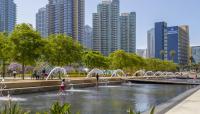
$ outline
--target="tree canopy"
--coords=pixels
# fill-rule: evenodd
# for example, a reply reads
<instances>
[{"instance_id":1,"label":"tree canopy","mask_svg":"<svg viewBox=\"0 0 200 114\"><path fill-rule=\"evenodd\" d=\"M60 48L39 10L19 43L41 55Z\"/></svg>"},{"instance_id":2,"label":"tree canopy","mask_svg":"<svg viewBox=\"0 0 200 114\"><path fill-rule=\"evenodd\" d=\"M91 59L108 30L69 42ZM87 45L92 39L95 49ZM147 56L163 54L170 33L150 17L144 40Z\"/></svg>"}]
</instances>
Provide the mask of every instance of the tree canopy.
<instances>
[{"instance_id":1,"label":"tree canopy","mask_svg":"<svg viewBox=\"0 0 200 114\"><path fill-rule=\"evenodd\" d=\"M93 68L108 68L109 64L108 62L108 58L104 56L99 52L93 51L87 51L83 54L83 58L82 59L85 66L92 69Z\"/></svg>"},{"instance_id":2,"label":"tree canopy","mask_svg":"<svg viewBox=\"0 0 200 114\"><path fill-rule=\"evenodd\" d=\"M75 62L81 61L81 57L83 48L78 42L73 40L71 37L63 35L64 34L60 34L56 35L52 35L47 38L45 42L46 44L44 48L44 56L45 60L49 62L51 64L57 66L63 66L68 65Z\"/></svg>"},{"instance_id":3,"label":"tree canopy","mask_svg":"<svg viewBox=\"0 0 200 114\"><path fill-rule=\"evenodd\" d=\"M23 80L24 78L24 69L25 65L31 65L35 64L35 62L39 59L41 55L41 51L44 44L43 45L42 40L40 34L35 30L34 30L32 26L28 24L23 24L25 23L17 25L16 26L10 37L10 40L13 46L13 50L12 55L14 61L21 63L23 68L22 67L23 73Z\"/></svg>"}]
</instances>

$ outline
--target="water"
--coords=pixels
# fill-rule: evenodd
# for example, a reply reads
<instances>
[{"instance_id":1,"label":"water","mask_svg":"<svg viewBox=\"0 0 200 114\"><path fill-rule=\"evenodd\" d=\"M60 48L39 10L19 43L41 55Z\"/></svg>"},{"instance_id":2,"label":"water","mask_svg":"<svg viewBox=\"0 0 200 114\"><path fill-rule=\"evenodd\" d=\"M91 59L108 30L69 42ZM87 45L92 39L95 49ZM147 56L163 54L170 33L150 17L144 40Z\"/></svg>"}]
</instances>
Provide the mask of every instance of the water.
<instances>
[{"instance_id":1,"label":"water","mask_svg":"<svg viewBox=\"0 0 200 114\"><path fill-rule=\"evenodd\" d=\"M151 107L165 102L171 99L189 89L193 87L194 86L186 85L165 85L143 84L127 84L129 85L123 84L125 85L117 86L101 86L98 88L95 87L91 88L79 89L75 89L67 90L65 94L61 95L58 96L58 92L50 92L30 94L15 96L17 98L23 98L23 100L20 100L16 102L18 103L27 110L42 111L48 110L53 102L58 101L70 103L72 106L73 113L75 111L79 111L83 114L125 114L127 113L127 109L130 107L137 111L141 111L142 112L147 110ZM3 104L0 98L0 106Z\"/></svg>"}]
</instances>

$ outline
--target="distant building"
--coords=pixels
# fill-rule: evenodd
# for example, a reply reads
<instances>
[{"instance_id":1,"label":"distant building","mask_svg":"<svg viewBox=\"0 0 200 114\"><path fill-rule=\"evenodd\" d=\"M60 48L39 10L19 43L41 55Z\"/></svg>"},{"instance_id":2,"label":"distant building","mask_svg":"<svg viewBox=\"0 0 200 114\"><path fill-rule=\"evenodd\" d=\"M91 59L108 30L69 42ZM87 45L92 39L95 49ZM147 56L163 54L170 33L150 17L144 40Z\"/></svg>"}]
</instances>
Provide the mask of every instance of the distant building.
<instances>
[{"instance_id":1,"label":"distant building","mask_svg":"<svg viewBox=\"0 0 200 114\"><path fill-rule=\"evenodd\" d=\"M147 33L147 57L150 58L155 58L155 29L154 28L150 29Z\"/></svg>"},{"instance_id":2,"label":"distant building","mask_svg":"<svg viewBox=\"0 0 200 114\"><path fill-rule=\"evenodd\" d=\"M172 60L176 63L183 65L187 65L189 62L189 52L189 42L190 44L189 37L189 28L187 25L181 26L177 26L167 27L167 23L165 22L158 22L156 23L155 24L155 28L153 28L147 32L147 56L150 58L158 58L164 60Z\"/></svg>"},{"instance_id":3,"label":"distant building","mask_svg":"<svg viewBox=\"0 0 200 114\"><path fill-rule=\"evenodd\" d=\"M120 40L121 44L120 45L121 49L127 51L125 52L134 53L136 52L136 14L135 12L131 12L129 13L122 13L120 17L120 35L121 33L120 37L121 35L120 39L121 41Z\"/></svg>"},{"instance_id":4,"label":"distant building","mask_svg":"<svg viewBox=\"0 0 200 114\"><path fill-rule=\"evenodd\" d=\"M192 62L196 64L200 63L200 46L194 46L190 47L192 48L192 57L193 61Z\"/></svg>"},{"instance_id":5,"label":"distant building","mask_svg":"<svg viewBox=\"0 0 200 114\"><path fill-rule=\"evenodd\" d=\"M174 26L172 27L168 27L168 60L172 60L176 63L182 64L183 65L187 65L189 62L189 27L187 26ZM175 54L173 56L172 52L173 50Z\"/></svg>"},{"instance_id":6,"label":"distant building","mask_svg":"<svg viewBox=\"0 0 200 114\"><path fill-rule=\"evenodd\" d=\"M13 0L0 0L0 32L8 32L8 33L12 32L15 26L16 22L16 5Z\"/></svg>"},{"instance_id":7,"label":"distant building","mask_svg":"<svg viewBox=\"0 0 200 114\"><path fill-rule=\"evenodd\" d=\"M73 38L81 43L83 42L84 35L85 15L85 0L49 0L49 4L46 6L47 16L46 22L45 21L42 25L46 25L44 23L46 23L47 23L48 27L48 35L55 34L65 34L72 37ZM42 14L45 13L45 9L44 7L43 11L39 10L38 14L38 18L36 19L36 23L39 23L38 26L40 25L40 21L46 17ZM39 27L37 30L41 32L42 35L44 30L45 29L40 29L43 27ZM44 36L46 35L45 33Z\"/></svg>"},{"instance_id":8,"label":"distant building","mask_svg":"<svg viewBox=\"0 0 200 114\"><path fill-rule=\"evenodd\" d=\"M167 31L167 23L165 22L158 22L156 23L155 24L155 58L159 58L163 60L167 60L167 51L168 47L167 44L168 46L167 40L168 42Z\"/></svg>"},{"instance_id":9,"label":"distant building","mask_svg":"<svg viewBox=\"0 0 200 114\"><path fill-rule=\"evenodd\" d=\"M97 13L93 13L93 50L101 52L104 55L108 55L112 52L118 50L120 47L120 24L119 13L119 9L120 5L119 4L119 0L103 0L97 7Z\"/></svg>"},{"instance_id":10,"label":"distant building","mask_svg":"<svg viewBox=\"0 0 200 114\"><path fill-rule=\"evenodd\" d=\"M92 38L93 34L92 29L90 26L86 25L85 27L84 34L83 45L86 47L90 49L92 49Z\"/></svg>"},{"instance_id":11,"label":"distant building","mask_svg":"<svg viewBox=\"0 0 200 114\"><path fill-rule=\"evenodd\" d=\"M136 55L137 54L139 56L144 57L142 58L147 58L147 49L137 49Z\"/></svg>"},{"instance_id":12,"label":"distant building","mask_svg":"<svg viewBox=\"0 0 200 114\"><path fill-rule=\"evenodd\" d=\"M39 9L37 14L36 15L36 27L37 31L39 31L42 37L48 37L48 20L47 22L48 18L48 11L47 7L44 7Z\"/></svg>"}]
</instances>

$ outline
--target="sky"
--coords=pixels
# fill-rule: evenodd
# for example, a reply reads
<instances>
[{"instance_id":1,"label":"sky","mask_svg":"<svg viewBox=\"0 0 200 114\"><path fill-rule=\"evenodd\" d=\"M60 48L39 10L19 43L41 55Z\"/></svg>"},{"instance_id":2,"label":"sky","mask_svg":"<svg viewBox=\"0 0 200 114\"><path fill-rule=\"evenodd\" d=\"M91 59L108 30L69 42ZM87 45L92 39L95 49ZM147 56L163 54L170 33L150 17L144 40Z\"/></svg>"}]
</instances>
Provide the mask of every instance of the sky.
<instances>
[{"instance_id":1,"label":"sky","mask_svg":"<svg viewBox=\"0 0 200 114\"><path fill-rule=\"evenodd\" d=\"M187 25L189 25L190 29L190 38L191 46L195 46L200 45L200 9L199 4L200 6L200 0L120 0L120 11L121 13L125 12L129 12L133 11L136 12L137 18L137 20L136 25L137 23L136 33L137 49L143 49L147 47L147 31L152 28L154 27L154 22L164 21L168 23L168 26ZM17 23L29 23L35 26L35 15L39 8L44 7L48 2L48 0L14 0L17 5ZM97 5L102 1L100 0L85 0L85 23L88 25L92 26L92 13L95 13L97 9Z\"/></svg>"}]
</instances>

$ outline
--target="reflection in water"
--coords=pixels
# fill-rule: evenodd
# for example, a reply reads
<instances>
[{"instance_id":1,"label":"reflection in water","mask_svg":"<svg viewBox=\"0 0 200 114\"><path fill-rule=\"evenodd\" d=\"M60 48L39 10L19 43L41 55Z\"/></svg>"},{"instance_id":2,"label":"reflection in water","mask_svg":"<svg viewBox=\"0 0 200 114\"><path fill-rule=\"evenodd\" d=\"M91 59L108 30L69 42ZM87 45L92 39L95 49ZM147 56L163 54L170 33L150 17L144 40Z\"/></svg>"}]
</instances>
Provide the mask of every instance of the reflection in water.
<instances>
[{"instance_id":1,"label":"reflection in water","mask_svg":"<svg viewBox=\"0 0 200 114\"><path fill-rule=\"evenodd\" d=\"M83 114L125 114L128 108L131 107L137 111L145 111L152 107L152 106L160 104L165 102L170 99L187 90L188 89L192 88L192 86L182 85L168 85L138 84L134 84L129 86L125 85L119 86L98 87L88 88L76 90L76 89L66 91L66 94L62 95L57 95L57 92L38 93L34 94L21 95L17 96L21 98L28 99L25 101L17 101L21 106L28 110L34 110L41 111L48 110L53 102L60 101L61 103L65 103L66 102L71 104L72 106L72 110L75 111L79 111ZM0 101L0 106L2 105Z\"/></svg>"}]
</instances>

